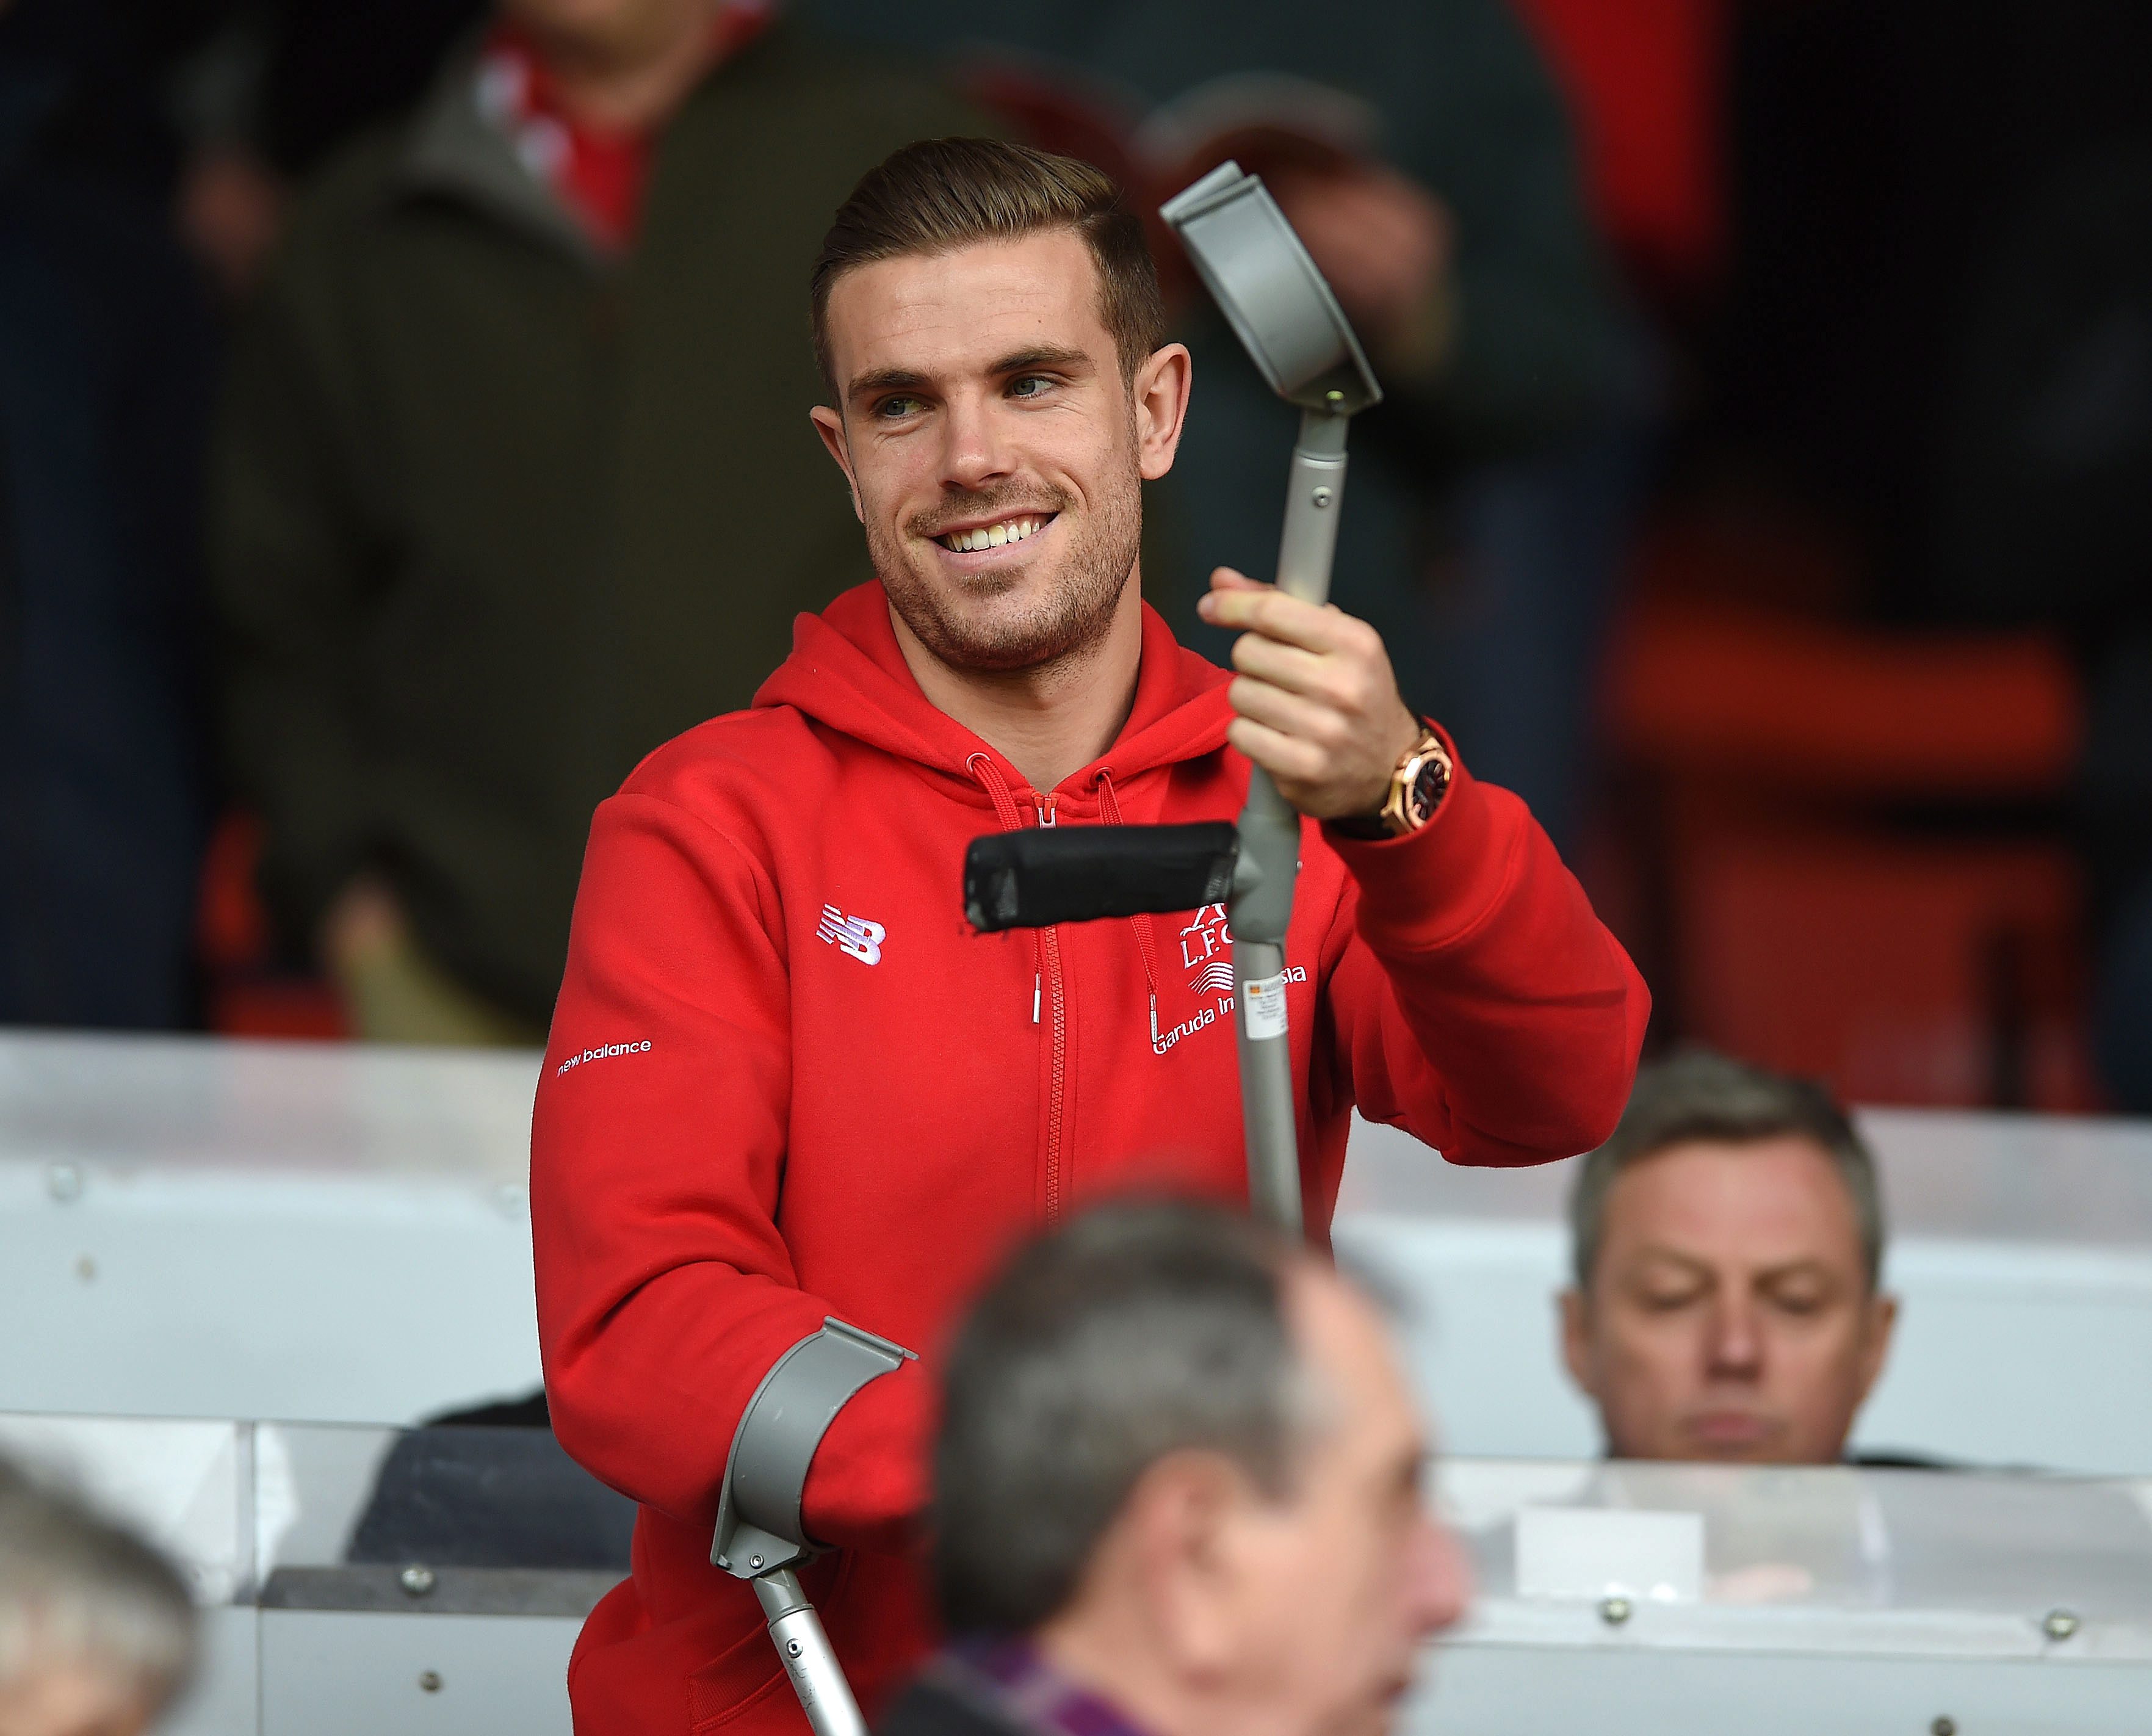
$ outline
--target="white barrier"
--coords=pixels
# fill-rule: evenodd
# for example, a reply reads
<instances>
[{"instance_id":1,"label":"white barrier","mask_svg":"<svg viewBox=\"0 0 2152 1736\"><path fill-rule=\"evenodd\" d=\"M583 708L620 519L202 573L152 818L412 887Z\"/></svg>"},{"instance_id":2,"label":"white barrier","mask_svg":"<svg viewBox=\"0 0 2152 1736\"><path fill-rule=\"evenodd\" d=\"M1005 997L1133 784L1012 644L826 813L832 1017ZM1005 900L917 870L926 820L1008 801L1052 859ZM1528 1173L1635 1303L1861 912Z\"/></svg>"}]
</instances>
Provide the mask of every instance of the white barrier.
<instances>
[{"instance_id":1,"label":"white barrier","mask_svg":"<svg viewBox=\"0 0 2152 1736\"><path fill-rule=\"evenodd\" d=\"M0 1450L61 1459L192 1565L208 1615L209 1670L171 1736L334 1736L338 1730L566 1732L561 1673L592 1576L557 1578L549 1608L488 1613L482 1585L458 1614L364 1607L381 1587L337 1566L388 1438L378 1430L259 1429L218 1417L396 1425L447 1407L528 1391L538 1379L525 1184L532 1055L19 1034L0 1038L0 1309L28 1327L0 1338L0 1411L104 1413L88 1421L0 1417ZM1862 1423L1860 1441L1966 1461L2152 1476L2152 1126L1878 1110L1861 1118L1879 1150L1894 1231L1888 1277L1906 1303L1894 1363ZM2092 1639L2044 1637L2030 1581L2010 1607L1916 1612L1910 1623L1791 1611L1774 1626L1738 1607L1651 1609L1616 1628L1588 1607L1512 1596L1495 1585L1408 1719L1414 1732L1566 1730L1589 1705L1596 1728L1795 1732L1989 1728L2119 1733L2143 1728L2152 1611L2133 1604ZM1414 1299L1410 1349L1454 1454L1584 1459L1597 1449L1591 1418L1559 1372L1552 1300L1566 1261L1560 1213L1570 1165L1514 1172L1461 1171L1389 1129L1358 1128L1337 1230L1340 1246L1388 1269ZM1452 1500L1477 1511L1484 1577L1500 1581L1500 1490L1584 1502L1591 1466L1453 1465ZM273 1575L282 1561L304 1581L287 1596Z\"/></svg>"},{"instance_id":2,"label":"white barrier","mask_svg":"<svg viewBox=\"0 0 2152 1736\"><path fill-rule=\"evenodd\" d=\"M405 1424L439 1409L530 1390L538 1380L525 1185L534 1055L17 1033L0 1038L0 1310L38 1328L0 1338L0 1409ZM1861 1117L1880 1153L1894 1231L1888 1277L1906 1303L1895 1357L1860 1429L1860 1442L1978 1463L2152 1475L2152 1124L1876 1110ZM1519 1171L1459 1170L1389 1129L1357 1129L1337 1226L1338 1243L1390 1269L1418 1301L1413 1353L1453 1450L1467 1454L1575 1457L1597 1449L1592 1420L1559 1369L1552 1302L1566 1258L1559 1210L1571 1165Z\"/></svg>"},{"instance_id":3,"label":"white barrier","mask_svg":"<svg viewBox=\"0 0 2152 1736\"><path fill-rule=\"evenodd\" d=\"M1618 1736L1738 1730L1743 1736L1899 1736L1917 1730L2040 1731L2043 1736L2139 1736L2152 1697L2152 1484L1959 1474L1451 1459L1439 1467L1438 1496L1474 1559L1480 1592L1466 1625L1429 1655L1403 1727L1415 1736L1592 1729ZM612 1576L575 1561L576 1533L551 1532L559 1554L534 1549L559 1498L576 1498L556 1473L532 1474L530 1430L435 1429L418 1436L352 1428L0 1416L0 1449L63 1469L185 1563L204 1608L209 1656L198 1688L164 1736L368 1736L388 1730L474 1736L569 1736L564 1667L581 1617ZM522 1521L490 1533L466 1521L506 1487L521 1490L504 1511ZM518 1560L474 1559L503 1541Z\"/></svg>"},{"instance_id":4,"label":"white barrier","mask_svg":"<svg viewBox=\"0 0 2152 1736\"><path fill-rule=\"evenodd\" d=\"M0 1311L39 1327L0 1341L0 1409L404 1424L444 1406L535 1388L539 1377L525 1181L535 1058L521 1053L419 1051L342 1045L14 1034L0 1038Z\"/></svg>"}]
</instances>

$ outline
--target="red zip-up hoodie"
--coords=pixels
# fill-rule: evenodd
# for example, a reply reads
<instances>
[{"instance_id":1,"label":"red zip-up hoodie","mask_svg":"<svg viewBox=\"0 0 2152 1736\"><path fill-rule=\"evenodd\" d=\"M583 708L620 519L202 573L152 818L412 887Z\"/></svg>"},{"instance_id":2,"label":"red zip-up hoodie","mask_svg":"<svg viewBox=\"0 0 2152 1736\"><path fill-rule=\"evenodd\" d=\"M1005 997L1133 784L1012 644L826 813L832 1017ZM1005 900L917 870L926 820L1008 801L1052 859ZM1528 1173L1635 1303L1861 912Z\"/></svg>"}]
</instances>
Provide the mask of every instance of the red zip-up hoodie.
<instances>
[{"instance_id":1,"label":"red zip-up hoodie","mask_svg":"<svg viewBox=\"0 0 2152 1736\"><path fill-rule=\"evenodd\" d=\"M1147 609L1134 708L1110 750L1049 793L1036 793L1006 759L925 699L901 656L881 586L870 582L798 625L794 652L746 712L713 720L653 753L595 815L534 1121L531 1192L541 1333L554 1428L573 1457L642 1504L630 1577L592 1612L570 1668L577 1730L587 1736L804 1729L750 1589L708 1564L718 1490L739 1414L776 1358L832 1314L921 1352L923 1360L871 1382L838 1416L812 1463L804 1503L810 1534L840 1548L804 1576L868 1714L931 1637L910 1529L922 1500L936 1354L963 1300L1013 1240L1102 1194L1168 1188L1245 1199L1246 1179L1223 910L980 937L961 915L961 864L969 840L995 828L1231 819L1243 805L1248 764L1225 749L1226 674L1184 648ZM1648 1010L1643 984L1521 802L1459 767L1434 820L1405 840L1355 842L1305 825L1287 987L1307 1223L1327 1227L1342 1174L1350 1111L1407 1129L1454 1162L1510 1165L1566 1157L1603 1140L1626 1101Z\"/></svg>"}]
</instances>

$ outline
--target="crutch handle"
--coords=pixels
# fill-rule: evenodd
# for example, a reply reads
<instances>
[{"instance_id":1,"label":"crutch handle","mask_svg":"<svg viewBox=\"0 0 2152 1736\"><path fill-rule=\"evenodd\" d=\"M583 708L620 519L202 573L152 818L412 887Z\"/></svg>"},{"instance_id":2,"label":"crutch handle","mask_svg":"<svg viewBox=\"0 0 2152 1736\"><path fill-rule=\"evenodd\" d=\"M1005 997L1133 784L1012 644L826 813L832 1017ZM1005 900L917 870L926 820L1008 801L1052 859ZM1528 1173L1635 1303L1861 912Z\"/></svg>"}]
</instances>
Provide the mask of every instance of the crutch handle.
<instances>
[{"instance_id":1,"label":"crutch handle","mask_svg":"<svg viewBox=\"0 0 2152 1736\"><path fill-rule=\"evenodd\" d=\"M820 1330L790 1347L766 1373L741 1416L728 1456L710 1556L714 1566L752 1583L765 1615L769 1632L815 1736L866 1736L865 1725L819 1617L801 1591L794 1567L826 1551L806 1535L800 1509L804 1481L816 1448L839 1411L867 1383L914 1358L914 1352L828 1317Z\"/></svg>"}]
</instances>

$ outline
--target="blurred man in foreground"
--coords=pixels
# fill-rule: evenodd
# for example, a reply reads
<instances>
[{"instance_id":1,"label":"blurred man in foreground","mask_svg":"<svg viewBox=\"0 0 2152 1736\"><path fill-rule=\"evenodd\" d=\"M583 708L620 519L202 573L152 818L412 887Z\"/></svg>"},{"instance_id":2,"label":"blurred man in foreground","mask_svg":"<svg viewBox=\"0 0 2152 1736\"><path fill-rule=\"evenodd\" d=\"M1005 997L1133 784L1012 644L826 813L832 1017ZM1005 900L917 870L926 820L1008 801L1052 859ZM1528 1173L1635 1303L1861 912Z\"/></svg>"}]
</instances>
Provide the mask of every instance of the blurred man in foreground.
<instances>
[{"instance_id":1,"label":"blurred man in foreground","mask_svg":"<svg viewBox=\"0 0 2152 1736\"><path fill-rule=\"evenodd\" d=\"M1421 1504L1426 1443L1376 1311L1322 1261L1225 1212L1195 1206L1121 1205L1099 1210L1021 1252L977 1305L952 1353L936 1469L934 1574L943 1619L957 1639L887 1714L882 1736L1114 1731L1156 1736L1376 1736L1410 1684L1419 1643L1459 1619L1469 1591L1461 1551Z\"/></svg>"},{"instance_id":2,"label":"blurred man in foreground","mask_svg":"<svg viewBox=\"0 0 2152 1736\"><path fill-rule=\"evenodd\" d=\"M1615 1458L1828 1464L1843 1458L1855 1414L1882 1370L1897 1304L1879 1289L1885 1226L1873 1158L1845 1114L1820 1088L1707 1053L1690 1053L1642 1071L1615 1135L1584 1160L1570 1200L1575 1283L1561 1298L1564 1349L1570 1373L1599 1408L1610 1453Z\"/></svg>"},{"instance_id":3,"label":"blurred man in foreground","mask_svg":"<svg viewBox=\"0 0 2152 1736\"><path fill-rule=\"evenodd\" d=\"M195 1616L186 1588L173 1569L150 1548L63 1495L46 1490L0 1463L0 1736L134 1736L148 1728L185 1685L195 1663Z\"/></svg>"},{"instance_id":4,"label":"blurred man in foreground","mask_svg":"<svg viewBox=\"0 0 2152 1736\"><path fill-rule=\"evenodd\" d=\"M263 887L289 950L331 970L359 1035L405 1041L538 1041L561 975L577 867L592 810L650 749L709 716L743 706L789 648L794 616L825 603L857 574L857 536L815 439L794 411L818 394L798 296L830 214L863 170L916 136L978 129L967 111L924 81L806 43L757 0L501 0L492 29L452 59L412 116L341 151L300 201L234 363L213 501L214 577L230 656L226 727L242 794L264 820Z\"/></svg>"}]
</instances>

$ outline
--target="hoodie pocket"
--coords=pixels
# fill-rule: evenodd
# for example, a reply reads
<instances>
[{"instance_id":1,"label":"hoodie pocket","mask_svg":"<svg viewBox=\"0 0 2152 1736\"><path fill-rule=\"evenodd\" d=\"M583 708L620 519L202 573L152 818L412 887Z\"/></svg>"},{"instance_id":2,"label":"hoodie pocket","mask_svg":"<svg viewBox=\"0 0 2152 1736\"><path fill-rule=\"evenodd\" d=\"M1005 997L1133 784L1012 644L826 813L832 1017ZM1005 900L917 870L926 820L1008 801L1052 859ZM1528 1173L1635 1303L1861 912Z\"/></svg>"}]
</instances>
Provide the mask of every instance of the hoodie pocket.
<instances>
[{"instance_id":1,"label":"hoodie pocket","mask_svg":"<svg viewBox=\"0 0 2152 1736\"><path fill-rule=\"evenodd\" d=\"M688 1704L691 1736L703 1736L725 1728L764 1703L774 1693L790 1692L782 1665L764 1628L759 1625L691 1674L688 1683Z\"/></svg>"}]
</instances>

